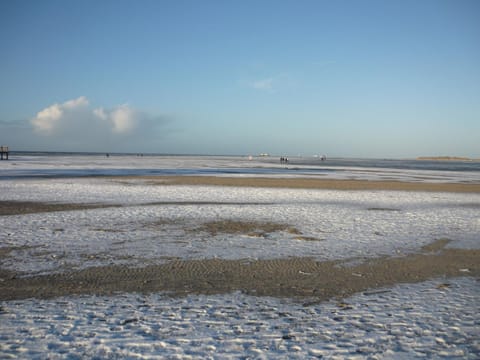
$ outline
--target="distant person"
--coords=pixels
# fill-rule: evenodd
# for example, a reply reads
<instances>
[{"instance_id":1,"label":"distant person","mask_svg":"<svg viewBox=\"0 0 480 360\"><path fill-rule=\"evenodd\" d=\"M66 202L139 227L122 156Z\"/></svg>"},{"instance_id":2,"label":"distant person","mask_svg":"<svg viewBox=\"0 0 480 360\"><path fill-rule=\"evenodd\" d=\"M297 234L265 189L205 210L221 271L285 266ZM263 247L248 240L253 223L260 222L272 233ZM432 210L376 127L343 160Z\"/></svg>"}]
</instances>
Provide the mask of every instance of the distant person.
<instances>
[{"instance_id":1,"label":"distant person","mask_svg":"<svg viewBox=\"0 0 480 360\"><path fill-rule=\"evenodd\" d=\"M110 154L109 156L109 153L106 153L106 157L109 158Z\"/></svg>"}]
</instances>

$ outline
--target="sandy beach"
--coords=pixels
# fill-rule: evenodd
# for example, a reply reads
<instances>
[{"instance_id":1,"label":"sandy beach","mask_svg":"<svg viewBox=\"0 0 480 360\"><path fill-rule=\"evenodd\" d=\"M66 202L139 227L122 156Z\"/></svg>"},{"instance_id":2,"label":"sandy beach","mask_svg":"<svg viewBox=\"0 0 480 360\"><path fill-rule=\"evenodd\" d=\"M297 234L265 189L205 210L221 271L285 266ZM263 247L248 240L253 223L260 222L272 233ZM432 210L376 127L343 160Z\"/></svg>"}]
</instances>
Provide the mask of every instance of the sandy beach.
<instances>
[{"instance_id":1,"label":"sandy beach","mask_svg":"<svg viewBox=\"0 0 480 360\"><path fill-rule=\"evenodd\" d=\"M235 358L382 358L399 356L403 358L446 357L477 358L480 348L478 337L478 279L480 275L479 223L480 187L476 173L456 173L344 171L335 178L278 174L267 176L246 174L206 176L111 176L108 168L99 176L72 176L73 170L44 179L35 169L3 181L0 202L0 338L0 354L12 357L44 358L53 353L60 358L211 358L216 356Z\"/></svg>"}]
</instances>

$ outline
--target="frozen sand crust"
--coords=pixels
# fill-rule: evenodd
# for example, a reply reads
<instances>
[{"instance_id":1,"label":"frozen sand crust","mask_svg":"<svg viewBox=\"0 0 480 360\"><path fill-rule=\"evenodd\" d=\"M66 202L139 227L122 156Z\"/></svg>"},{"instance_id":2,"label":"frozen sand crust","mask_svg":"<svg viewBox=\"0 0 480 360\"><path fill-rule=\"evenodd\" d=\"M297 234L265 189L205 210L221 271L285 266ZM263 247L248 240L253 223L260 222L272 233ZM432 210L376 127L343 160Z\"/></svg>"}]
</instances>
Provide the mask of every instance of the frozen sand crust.
<instances>
[{"instance_id":1,"label":"frozen sand crust","mask_svg":"<svg viewBox=\"0 0 480 360\"><path fill-rule=\"evenodd\" d=\"M246 356L257 358L299 359L324 357L329 358L392 358L396 359L437 358L477 359L480 353L480 338L478 332L480 317L478 281L472 278L460 278L447 280L433 280L417 284L405 284L371 293L358 294L340 302L335 300L319 304L304 305L295 301L265 297L252 297L240 293L212 296L193 295L182 298L172 298L159 294L120 294L112 297L98 296L65 297L54 300L27 300L2 302L0 314L0 354L6 358L13 357L65 359L80 357L113 358L117 357L170 359L175 358L237 358Z\"/></svg>"}]
</instances>

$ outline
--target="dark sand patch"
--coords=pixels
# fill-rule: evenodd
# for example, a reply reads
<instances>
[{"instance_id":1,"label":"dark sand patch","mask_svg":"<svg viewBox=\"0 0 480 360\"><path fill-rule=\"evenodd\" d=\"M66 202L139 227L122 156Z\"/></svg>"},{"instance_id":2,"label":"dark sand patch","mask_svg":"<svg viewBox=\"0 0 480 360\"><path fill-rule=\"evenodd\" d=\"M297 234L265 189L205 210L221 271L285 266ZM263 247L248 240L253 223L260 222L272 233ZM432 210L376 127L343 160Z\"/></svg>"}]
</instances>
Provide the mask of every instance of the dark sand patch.
<instances>
[{"instance_id":1,"label":"dark sand patch","mask_svg":"<svg viewBox=\"0 0 480 360\"><path fill-rule=\"evenodd\" d=\"M299 235L295 237L296 240L307 241L322 241L325 239L320 239L315 237Z\"/></svg>"},{"instance_id":2,"label":"dark sand patch","mask_svg":"<svg viewBox=\"0 0 480 360\"><path fill-rule=\"evenodd\" d=\"M208 205L244 206L257 205L267 205L271 203L245 202L225 202L187 201L183 202L175 201L156 202L132 204L103 204L99 203L95 204L69 203L32 202L26 201L4 201L0 200L0 216L5 215L15 215L50 212L63 211L70 211L96 209L111 208L145 206L188 206L193 205L197 206Z\"/></svg>"},{"instance_id":3,"label":"dark sand patch","mask_svg":"<svg viewBox=\"0 0 480 360\"><path fill-rule=\"evenodd\" d=\"M329 261L319 262L309 258L297 258L266 260L225 260L217 259L195 260L173 260L164 264L135 268L124 266L109 266L88 268L84 270L42 276L22 277L10 271L0 270L0 301L30 298L51 298L60 296L86 294L111 295L120 292L138 292L142 293L165 292L173 296L183 296L189 294L216 294L240 291L251 295L300 298L313 302L345 297L357 292L370 291L399 283L421 282L435 277L480 276L480 250L450 249L443 249L443 242L438 242L432 248L440 250L434 253L429 251L404 257L386 257L359 262L339 261Z\"/></svg>"},{"instance_id":4,"label":"dark sand patch","mask_svg":"<svg viewBox=\"0 0 480 360\"><path fill-rule=\"evenodd\" d=\"M254 236L262 236L266 234L281 231L287 231L298 235L299 231L287 225L270 222L241 221L229 220L221 220L219 221L213 221L202 224L200 227L195 229L195 231L204 231L213 236L217 235L218 233L235 234L244 234Z\"/></svg>"},{"instance_id":5,"label":"dark sand patch","mask_svg":"<svg viewBox=\"0 0 480 360\"><path fill-rule=\"evenodd\" d=\"M366 209L369 211L385 211L396 212L401 211L400 209L392 208L385 208L377 207L374 207Z\"/></svg>"},{"instance_id":6,"label":"dark sand patch","mask_svg":"<svg viewBox=\"0 0 480 360\"><path fill-rule=\"evenodd\" d=\"M0 216L5 215L16 215L34 213L52 212L61 211L83 210L113 207L120 207L120 205L106 204L90 204L68 203L55 203L41 202L19 201L0 201Z\"/></svg>"},{"instance_id":7,"label":"dark sand patch","mask_svg":"<svg viewBox=\"0 0 480 360\"><path fill-rule=\"evenodd\" d=\"M444 239L439 239L433 242L422 247L422 250L425 252L434 252L439 251L445 248L446 245L452 241L450 239L446 239L442 238Z\"/></svg>"},{"instance_id":8,"label":"dark sand patch","mask_svg":"<svg viewBox=\"0 0 480 360\"><path fill-rule=\"evenodd\" d=\"M222 220L218 221L212 221L203 224L199 227L192 230L196 232L199 231L207 232L209 235L214 236L221 233L226 234L239 234L253 237L266 238L269 234L277 232L285 232L289 234L294 235L296 240L317 241L318 239L312 237L304 236L301 231L294 227L287 224L283 224L272 222L242 221L232 220Z\"/></svg>"},{"instance_id":9,"label":"dark sand patch","mask_svg":"<svg viewBox=\"0 0 480 360\"><path fill-rule=\"evenodd\" d=\"M24 251L35 248L39 248L41 246L22 245L24 246L4 246L0 247L0 260L4 258L9 256L11 252L18 251Z\"/></svg>"},{"instance_id":10,"label":"dark sand patch","mask_svg":"<svg viewBox=\"0 0 480 360\"><path fill-rule=\"evenodd\" d=\"M118 229L106 228L93 228L90 230L98 232L113 233L124 233L127 231L125 230Z\"/></svg>"}]
</instances>

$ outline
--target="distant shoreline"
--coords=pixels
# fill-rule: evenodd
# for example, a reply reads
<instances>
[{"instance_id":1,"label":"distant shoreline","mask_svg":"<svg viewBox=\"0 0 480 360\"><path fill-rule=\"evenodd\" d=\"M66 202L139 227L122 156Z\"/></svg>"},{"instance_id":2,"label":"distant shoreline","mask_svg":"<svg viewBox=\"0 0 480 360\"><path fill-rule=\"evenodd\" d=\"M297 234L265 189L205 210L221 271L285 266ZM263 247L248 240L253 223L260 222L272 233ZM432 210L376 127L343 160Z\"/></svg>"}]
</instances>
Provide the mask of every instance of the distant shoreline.
<instances>
[{"instance_id":1,"label":"distant shoreline","mask_svg":"<svg viewBox=\"0 0 480 360\"><path fill-rule=\"evenodd\" d=\"M446 156L421 156L416 158L416 160L425 161L425 160L430 161L460 161L479 162L480 160L480 159L474 159L466 157Z\"/></svg>"},{"instance_id":2,"label":"distant shoreline","mask_svg":"<svg viewBox=\"0 0 480 360\"><path fill-rule=\"evenodd\" d=\"M249 158L249 155L245 154L227 154L177 153L133 152L107 152L109 151L103 152L95 151L91 152L81 151L44 151L22 150L12 150L9 152L13 155L42 156L98 156L105 157L107 154L115 157L124 156L166 157L218 157L222 158L226 157L245 158ZM415 158L394 157L388 158L379 156L373 157L360 158L366 160L374 160L378 159L395 161L400 160L448 161L459 161L480 162L480 158L473 158L458 156L419 156ZM270 155L266 156L261 154L253 155L253 158L266 158L275 159L282 155ZM344 159L346 160L357 159L356 157L348 156L334 156L329 159ZM307 158L318 159L316 156L298 155L299 158ZM291 158L295 158L295 156L288 156Z\"/></svg>"}]
</instances>

